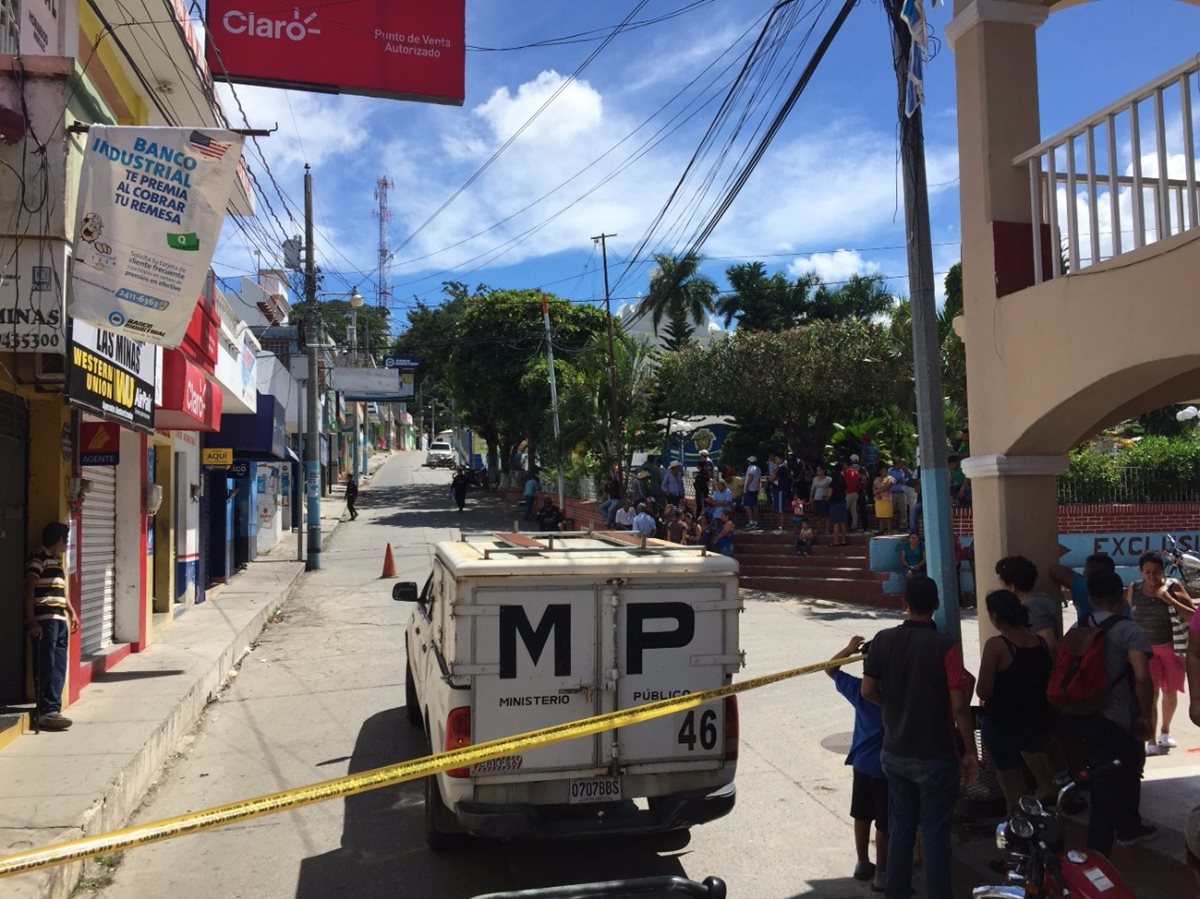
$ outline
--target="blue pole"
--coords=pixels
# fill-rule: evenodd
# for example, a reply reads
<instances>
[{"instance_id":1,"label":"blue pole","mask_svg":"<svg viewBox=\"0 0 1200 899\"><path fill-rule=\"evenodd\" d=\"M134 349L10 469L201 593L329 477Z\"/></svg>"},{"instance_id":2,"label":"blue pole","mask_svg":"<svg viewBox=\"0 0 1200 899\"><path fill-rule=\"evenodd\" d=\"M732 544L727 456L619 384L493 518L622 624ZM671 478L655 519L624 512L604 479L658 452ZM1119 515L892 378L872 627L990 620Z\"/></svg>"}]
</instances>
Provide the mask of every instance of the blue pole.
<instances>
[{"instance_id":1,"label":"blue pole","mask_svg":"<svg viewBox=\"0 0 1200 899\"><path fill-rule=\"evenodd\" d=\"M961 628L959 604L958 569L953 546L949 475L946 468L929 469L921 468L921 500L928 574L937 584L940 603L934 617L939 630L957 640L961 640Z\"/></svg>"},{"instance_id":2,"label":"blue pole","mask_svg":"<svg viewBox=\"0 0 1200 899\"><path fill-rule=\"evenodd\" d=\"M307 393L308 412L305 462L307 510L308 550L306 572L321 569L321 529L320 520L321 480L319 456L320 423L319 388L320 369L317 343L320 330L319 310L317 305L315 272L312 179L310 168L306 164L304 181L305 195L306 254L305 278L308 374Z\"/></svg>"}]
</instances>

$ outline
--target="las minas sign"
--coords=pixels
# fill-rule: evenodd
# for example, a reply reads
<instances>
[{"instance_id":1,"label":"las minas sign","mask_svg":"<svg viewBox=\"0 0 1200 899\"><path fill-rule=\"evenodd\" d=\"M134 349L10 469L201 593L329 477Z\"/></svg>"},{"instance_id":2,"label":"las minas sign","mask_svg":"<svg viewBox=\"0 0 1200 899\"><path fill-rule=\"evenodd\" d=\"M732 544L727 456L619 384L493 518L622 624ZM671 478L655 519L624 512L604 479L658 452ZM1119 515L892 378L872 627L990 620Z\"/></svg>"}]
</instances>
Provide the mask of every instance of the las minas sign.
<instances>
[{"instance_id":1,"label":"las minas sign","mask_svg":"<svg viewBox=\"0 0 1200 899\"><path fill-rule=\"evenodd\" d=\"M294 4L271 0L208 0L206 12L208 37L205 54L214 77L236 82L462 105L465 91L465 0L312 0Z\"/></svg>"}]
</instances>

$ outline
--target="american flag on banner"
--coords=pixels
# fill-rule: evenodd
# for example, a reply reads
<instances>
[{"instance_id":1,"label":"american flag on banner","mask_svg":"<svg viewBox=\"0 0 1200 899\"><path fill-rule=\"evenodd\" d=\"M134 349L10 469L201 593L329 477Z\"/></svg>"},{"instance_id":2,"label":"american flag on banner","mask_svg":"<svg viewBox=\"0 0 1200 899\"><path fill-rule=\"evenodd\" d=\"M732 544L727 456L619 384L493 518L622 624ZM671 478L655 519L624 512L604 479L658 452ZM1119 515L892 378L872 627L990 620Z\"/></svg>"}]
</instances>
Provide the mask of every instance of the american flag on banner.
<instances>
[{"instance_id":1,"label":"american flag on banner","mask_svg":"<svg viewBox=\"0 0 1200 899\"><path fill-rule=\"evenodd\" d=\"M901 0L900 17L909 28L912 38L910 51L905 110L907 116L911 117L924 102L924 69L928 56L928 24L926 10L926 1L932 7L937 6L942 0Z\"/></svg>"},{"instance_id":2,"label":"american flag on banner","mask_svg":"<svg viewBox=\"0 0 1200 899\"><path fill-rule=\"evenodd\" d=\"M207 157L221 160L230 147L231 143L218 141L207 135L197 130L193 130L189 137L189 142L198 152Z\"/></svg>"}]
</instances>

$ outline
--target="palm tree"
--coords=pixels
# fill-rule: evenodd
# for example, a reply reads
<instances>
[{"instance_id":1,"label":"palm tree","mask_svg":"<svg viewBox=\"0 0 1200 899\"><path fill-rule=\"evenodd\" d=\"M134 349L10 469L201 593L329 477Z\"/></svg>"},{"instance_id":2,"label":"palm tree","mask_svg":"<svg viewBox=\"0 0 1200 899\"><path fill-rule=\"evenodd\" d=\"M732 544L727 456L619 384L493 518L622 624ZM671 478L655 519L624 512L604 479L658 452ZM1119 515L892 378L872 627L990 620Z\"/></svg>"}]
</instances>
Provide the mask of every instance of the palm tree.
<instances>
[{"instance_id":1,"label":"palm tree","mask_svg":"<svg viewBox=\"0 0 1200 899\"><path fill-rule=\"evenodd\" d=\"M718 287L711 279L697 272L703 257L694 252L678 258L665 254L654 254L657 269L651 277L648 293L642 304L643 313L651 314L653 330L657 336L665 316L671 323L673 349L677 349L688 341L695 328L703 324L708 314L712 312Z\"/></svg>"},{"instance_id":2,"label":"palm tree","mask_svg":"<svg viewBox=\"0 0 1200 899\"><path fill-rule=\"evenodd\" d=\"M758 261L733 265L725 272L733 291L717 300L716 311L723 316L726 328L735 317L739 328L750 331L769 331L778 332L794 325L808 301L809 294L816 283L815 276L804 276L793 283L780 271L768 276L764 264Z\"/></svg>"}]
</instances>

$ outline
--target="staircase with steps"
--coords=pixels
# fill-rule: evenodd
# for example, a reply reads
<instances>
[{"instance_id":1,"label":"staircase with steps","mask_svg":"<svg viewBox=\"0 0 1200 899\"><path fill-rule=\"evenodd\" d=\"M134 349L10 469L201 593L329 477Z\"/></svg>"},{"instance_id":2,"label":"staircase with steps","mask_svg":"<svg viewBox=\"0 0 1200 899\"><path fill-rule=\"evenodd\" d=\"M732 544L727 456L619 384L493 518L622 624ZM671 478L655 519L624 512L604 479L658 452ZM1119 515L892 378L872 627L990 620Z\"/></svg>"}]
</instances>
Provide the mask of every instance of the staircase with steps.
<instances>
[{"instance_id":1,"label":"staircase with steps","mask_svg":"<svg viewBox=\"0 0 1200 899\"><path fill-rule=\"evenodd\" d=\"M791 529L779 534L766 529L737 532L734 541L734 555L740 565L740 584L745 588L824 599L882 608L900 609L900 596L884 593L883 587L890 573L871 571L868 566L868 536L856 534L848 536L848 546L831 546L829 537L818 537L809 556L798 556L793 549L795 537Z\"/></svg>"}]
</instances>

